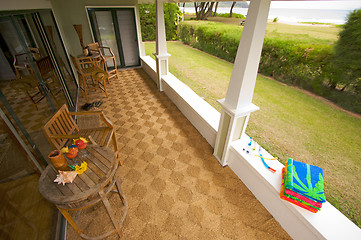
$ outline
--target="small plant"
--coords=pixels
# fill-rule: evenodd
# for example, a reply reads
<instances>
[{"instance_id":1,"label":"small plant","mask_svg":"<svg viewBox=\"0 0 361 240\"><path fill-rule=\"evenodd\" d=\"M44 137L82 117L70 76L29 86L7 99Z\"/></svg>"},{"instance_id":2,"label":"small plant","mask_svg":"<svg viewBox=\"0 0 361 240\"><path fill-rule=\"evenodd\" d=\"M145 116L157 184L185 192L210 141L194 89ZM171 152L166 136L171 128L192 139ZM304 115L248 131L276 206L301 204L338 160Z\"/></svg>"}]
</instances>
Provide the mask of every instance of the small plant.
<instances>
[{"instance_id":1,"label":"small plant","mask_svg":"<svg viewBox=\"0 0 361 240\"><path fill-rule=\"evenodd\" d=\"M279 18L277 17L276 16L273 20L273 22L278 22Z\"/></svg>"}]
</instances>

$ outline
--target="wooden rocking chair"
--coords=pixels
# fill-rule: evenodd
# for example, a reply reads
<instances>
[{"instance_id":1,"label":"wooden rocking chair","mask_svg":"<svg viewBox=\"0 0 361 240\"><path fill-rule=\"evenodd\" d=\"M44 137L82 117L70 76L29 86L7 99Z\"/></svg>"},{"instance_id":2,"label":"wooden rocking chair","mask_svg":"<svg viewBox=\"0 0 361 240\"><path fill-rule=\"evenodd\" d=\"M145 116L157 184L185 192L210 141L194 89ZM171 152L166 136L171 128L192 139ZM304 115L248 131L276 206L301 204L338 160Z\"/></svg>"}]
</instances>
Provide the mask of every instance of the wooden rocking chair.
<instances>
[{"instance_id":1,"label":"wooden rocking chair","mask_svg":"<svg viewBox=\"0 0 361 240\"><path fill-rule=\"evenodd\" d=\"M108 79L108 74L103 70L102 70L100 65L95 61L92 58L88 57L76 58L70 55L72 61L77 71L79 79L80 85L80 90L88 103L88 97L92 95L96 94L95 90L100 90L108 97L105 80ZM91 90L93 94L89 94Z\"/></svg>"},{"instance_id":2,"label":"wooden rocking chair","mask_svg":"<svg viewBox=\"0 0 361 240\"><path fill-rule=\"evenodd\" d=\"M101 111L73 112L69 112L67 106L63 105L45 125L42 129L47 139L55 149L60 150L67 142L80 137L90 138L92 140L97 144L103 146L108 146L111 140L113 143L114 150L120 164L121 164L118 153L117 142L113 125L112 124ZM78 124L77 125L71 116L78 116Z\"/></svg>"},{"instance_id":3,"label":"wooden rocking chair","mask_svg":"<svg viewBox=\"0 0 361 240\"><path fill-rule=\"evenodd\" d=\"M117 79L118 79L117 69L117 65L115 56L111 49L108 47L100 46L98 42L97 42L86 45L88 46L91 53L95 53L100 54L100 55L103 59L104 63L104 69L108 74L108 81L110 84L110 80L114 78ZM110 67L109 68L107 63L110 63Z\"/></svg>"}]
</instances>

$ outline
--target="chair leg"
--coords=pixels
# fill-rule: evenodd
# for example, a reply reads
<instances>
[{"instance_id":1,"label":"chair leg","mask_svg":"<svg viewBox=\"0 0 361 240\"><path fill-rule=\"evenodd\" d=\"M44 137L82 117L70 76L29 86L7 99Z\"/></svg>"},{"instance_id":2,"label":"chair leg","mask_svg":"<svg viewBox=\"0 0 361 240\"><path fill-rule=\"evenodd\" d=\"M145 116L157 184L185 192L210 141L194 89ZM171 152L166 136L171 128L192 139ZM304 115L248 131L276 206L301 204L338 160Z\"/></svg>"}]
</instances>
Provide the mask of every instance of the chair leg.
<instances>
[{"instance_id":1,"label":"chair leg","mask_svg":"<svg viewBox=\"0 0 361 240\"><path fill-rule=\"evenodd\" d=\"M86 101L87 103L88 101L87 88L86 83L87 85L86 80L86 79L87 78L83 77L83 89Z\"/></svg>"},{"instance_id":2,"label":"chair leg","mask_svg":"<svg viewBox=\"0 0 361 240\"><path fill-rule=\"evenodd\" d=\"M117 144L116 135L114 131L112 137L113 141L113 145L116 156L118 160L119 165L120 165L121 167L122 163L120 159L119 152Z\"/></svg>"},{"instance_id":3,"label":"chair leg","mask_svg":"<svg viewBox=\"0 0 361 240\"><path fill-rule=\"evenodd\" d=\"M38 108L36 104L32 98L31 98L30 94L26 91L28 97L31 101L36 110L37 112L38 110Z\"/></svg>"},{"instance_id":4,"label":"chair leg","mask_svg":"<svg viewBox=\"0 0 361 240\"><path fill-rule=\"evenodd\" d=\"M97 86L100 90L101 91L105 93L106 97L108 97L108 95L106 89L105 80L99 81L101 80L97 80Z\"/></svg>"}]
</instances>

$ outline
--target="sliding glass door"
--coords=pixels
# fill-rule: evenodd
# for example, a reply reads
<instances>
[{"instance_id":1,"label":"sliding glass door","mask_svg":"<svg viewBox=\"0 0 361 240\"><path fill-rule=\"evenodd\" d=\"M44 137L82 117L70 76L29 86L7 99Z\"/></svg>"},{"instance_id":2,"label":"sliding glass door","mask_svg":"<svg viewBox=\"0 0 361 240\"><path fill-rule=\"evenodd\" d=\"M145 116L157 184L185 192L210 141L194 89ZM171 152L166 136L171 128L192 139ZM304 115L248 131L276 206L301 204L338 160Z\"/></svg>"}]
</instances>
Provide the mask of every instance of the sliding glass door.
<instances>
[{"instance_id":1,"label":"sliding glass door","mask_svg":"<svg viewBox=\"0 0 361 240\"><path fill-rule=\"evenodd\" d=\"M110 47L116 57L117 65L122 68L127 67L139 66L140 64L139 51L134 9L130 8L112 9L107 9L98 8L94 9L88 9L89 17L91 22L94 38L101 46Z\"/></svg>"}]
</instances>

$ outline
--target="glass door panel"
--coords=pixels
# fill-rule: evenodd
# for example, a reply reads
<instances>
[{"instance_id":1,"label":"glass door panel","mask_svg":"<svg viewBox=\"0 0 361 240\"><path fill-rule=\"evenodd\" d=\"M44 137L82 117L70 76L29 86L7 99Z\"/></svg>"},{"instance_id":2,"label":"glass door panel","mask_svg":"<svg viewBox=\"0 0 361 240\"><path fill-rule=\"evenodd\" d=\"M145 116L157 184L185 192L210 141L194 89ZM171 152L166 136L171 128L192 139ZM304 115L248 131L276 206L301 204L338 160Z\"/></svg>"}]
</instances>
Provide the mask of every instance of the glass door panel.
<instances>
[{"instance_id":1,"label":"glass door panel","mask_svg":"<svg viewBox=\"0 0 361 240\"><path fill-rule=\"evenodd\" d=\"M0 201L0 219L1 224L0 239L53 239L55 234L52 228L52 225L57 216L57 212L55 206L46 201L40 194L38 190L38 183L39 175L35 169L37 168L25 153L24 149L20 143L15 133L10 130L11 124L0 108Z\"/></svg>"},{"instance_id":2,"label":"glass door panel","mask_svg":"<svg viewBox=\"0 0 361 240\"><path fill-rule=\"evenodd\" d=\"M1 74L0 83L0 106L18 127L26 138L29 145L43 161L47 161L47 155L52 149L50 145L44 136L41 128L55 111L64 104L67 104L70 109L75 106L75 102L77 91L77 86L67 58L65 50L54 20L50 10L41 10L38 12L30 12L15 15L2 13L0 17L0 33L2 40L1 49L7 61L0 61L2 71L5 70L7 74Z\"/></svg>"},{"instance_id":3,"label":"glass door panel","mask_svg":"<svg viewBox=\"0 0 361 240\"><path fill-rule=\"evenodd\" d=\"M110 47L110 48L113 52L116 58L116 62L121 63L116 38L113 21L112 14L110 11L97 11L95 12L94 12L96 20L96 32L98 41L100 46ZM114 67L112 62L108 61L107 63L108 67Z\"/></svg>"},{"instance_id":4,"label":"glass door panel","mask_svg":"<svg viewBox=\"0 0 361 240\"><path fill-rule=\"evenodd\" d=\"M140 64L139 52L134 9L124 8L126 9L90 9L88 10L93 32L95 41L98 42L102 46L111 48L116 58L118 67L126 67L139 66Z\"/></svg>"},{"instance_id":5,"label":"glass door panel","mask_svg":"<svg viewBox=\"0 0 361 240\"><path fill-rule=\"evenodd\" d=\"M132 66L139 65L139 53L138 49L137 36L135 22L134 13L133 9L122 9L116 11L120 36L125 64L127 66Z\"/></svg>"},{"instance_id":6,"label":"glass door panel","mask_svg":"<svg viewBox=\"0 0 361 240\"><path fill-rule=\"evenodd\" d=\"M63 93L67 99L70 107L75 106L75 102L77 91L77 85L68 59L67 54L53 16L52 12L49 10L42 10L35 14L34 18L36 19L38 14L40 21L39 23L45 35L44 38L46 39L48 48L47 50L51 56L51 60L53 61L54 70L57 76L58 80L62 87L65 91Z\"/></svg>"}]
</instances>

